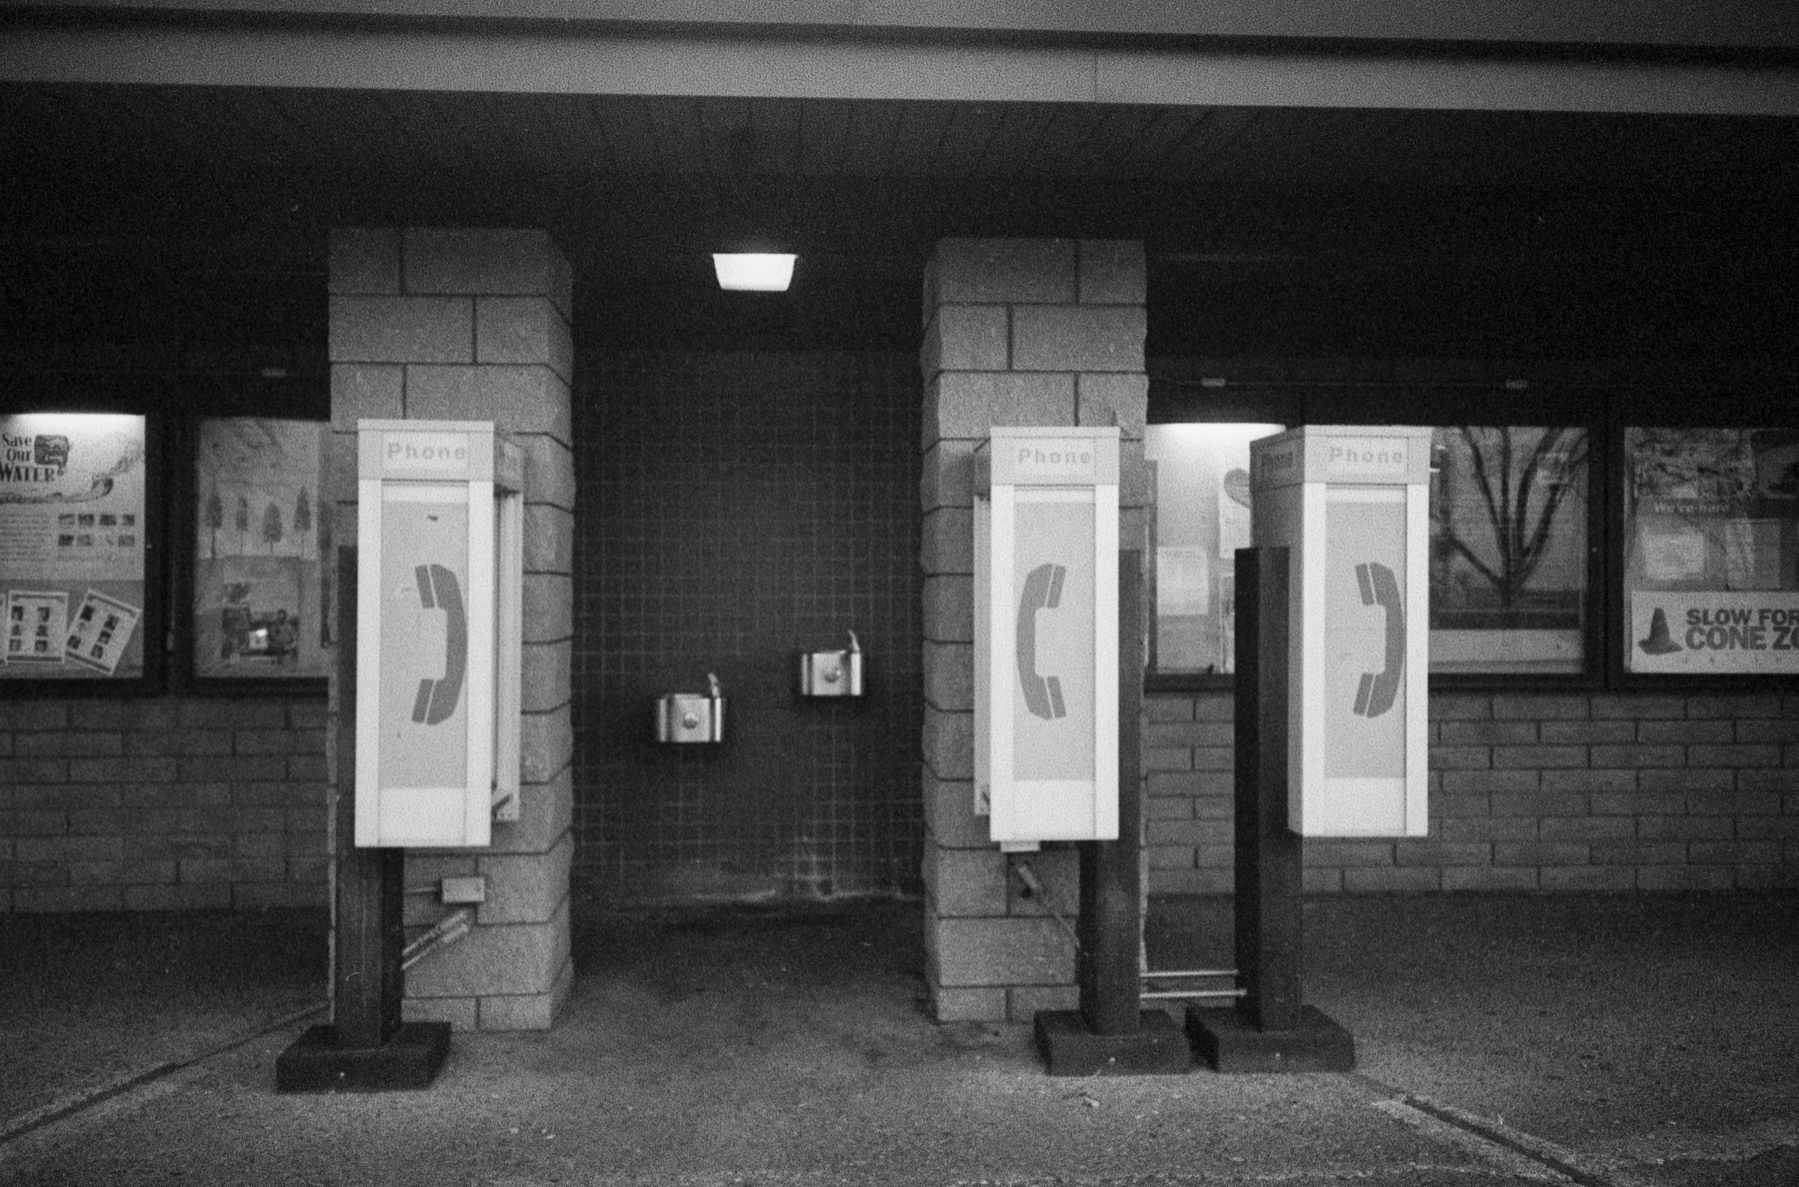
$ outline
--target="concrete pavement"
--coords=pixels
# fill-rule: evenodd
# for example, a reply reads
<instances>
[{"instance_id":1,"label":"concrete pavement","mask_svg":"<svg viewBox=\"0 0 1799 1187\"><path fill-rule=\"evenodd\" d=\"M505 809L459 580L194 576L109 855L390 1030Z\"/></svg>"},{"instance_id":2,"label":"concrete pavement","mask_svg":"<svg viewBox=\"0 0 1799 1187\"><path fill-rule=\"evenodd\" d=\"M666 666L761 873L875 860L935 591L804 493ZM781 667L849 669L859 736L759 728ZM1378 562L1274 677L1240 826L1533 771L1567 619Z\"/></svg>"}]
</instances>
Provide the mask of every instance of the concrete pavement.
<instances>
[{"instance_id":1,"label":"concrete pavement","mask_svg":"<svg viewBox=\"0 0 1799 1187\"><path fill-rule=\"evenodd\" d=\"M369 1096L275 1096L272 1062L299 1027L268 1032L0 1143L0 1184L295 1184L358 1183L722 1187L730 1185L1351 1183L1419 1187L1568 1182L1621 1187L1702 1187L1799 1183L1799 894L1721 896L1388 898L1316 901L1307 906L1308 998L1355 1033L1361 1062L1356 1074L1052 1079L1043 1074L1026 1026L934 1025L923 1015L918 905L883 903L830 911L688 913L601 920L580 930L576 995L550 1034L458 1035L446 1072L430 1091ZM1149 930L1153 964L1167 968L1228 954L1229 922L1217 902L1158 899ZM35 1074L9 1056L7 1077Z\"/></svg>"}]
</instances>

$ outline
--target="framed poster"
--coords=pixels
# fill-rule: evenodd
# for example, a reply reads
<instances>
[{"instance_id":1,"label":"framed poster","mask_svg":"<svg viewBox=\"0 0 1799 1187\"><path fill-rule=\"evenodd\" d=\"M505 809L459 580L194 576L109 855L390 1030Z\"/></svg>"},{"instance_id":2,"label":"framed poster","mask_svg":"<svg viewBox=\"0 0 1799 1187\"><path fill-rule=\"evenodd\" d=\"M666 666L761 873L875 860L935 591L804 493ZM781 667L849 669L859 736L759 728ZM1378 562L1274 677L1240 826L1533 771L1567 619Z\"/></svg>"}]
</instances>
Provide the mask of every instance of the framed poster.
<instances>
[{"instance_id":1,"label":"framed poster","mask_svg":"<svg viewBox=\"0 0 1799 1187\"><path fill-rule=\"evenodd\" d=\"M1624 429L1624 648L1626 670L1633 673L1790 675L1799 672L1799 430L1788 428L1632 427Z\"/></svg>"},{"instance_id":2,"label":"framed poster","mask_svg":"<svg viewBox=\"0 0 1799 1187\"><path fill-rule=\"evenodd\" d=\"M202 418L196 426L193 475L192 579L189 630L192 675L197 679L294 681L328 676L332 606L322 559L328 547L329 518L319 507L328 425L322 421L246 417Z\"/></svg>"},{"instance_id":3,"label":"framed poster","mask_svg":"<svg viewBox=\"0 0 1799 1187\"><path fill-rule=\"evenodd\" d=\"M1576 674L1584 671L1588 597L1589 457L1587 429L1576 426L1467 425L1436 428L1433 433L1430 582L1431 670L1438 673Z\"/></svg>"},{"instance_id":4,"label":"framed poster","mask_svg":"<svg viewBox=\"0 0 1799 1187\"><path fill-rule=\"evenodd\" d=\"M146 418L136 415L105 413L36 413L0 417L0 606L4 607L4 633L0 637L0 682L134 680L146 675L144 618L149 544Z\"/></svg>"}]
</instances>

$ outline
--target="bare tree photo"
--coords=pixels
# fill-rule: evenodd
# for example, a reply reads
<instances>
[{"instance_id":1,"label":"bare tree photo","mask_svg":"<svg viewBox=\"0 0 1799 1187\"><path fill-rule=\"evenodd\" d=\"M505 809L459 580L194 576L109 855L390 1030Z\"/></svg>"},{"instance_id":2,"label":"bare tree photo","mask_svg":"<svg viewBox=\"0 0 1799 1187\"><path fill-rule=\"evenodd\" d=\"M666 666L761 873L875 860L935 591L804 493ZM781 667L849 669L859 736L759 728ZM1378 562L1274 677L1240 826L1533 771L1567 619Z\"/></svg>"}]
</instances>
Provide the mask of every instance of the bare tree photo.
<instances>
[{"instance_id":1,"label":"bare tree photo","mask_svg":"<svg viewBox=\"0 0 1799 1187\"><path fill-rule=\"evenodd\" d=\"M1572 427L1462 426L1439 430L1437 489L1433 494L1432 619L1443 617L1443 625L1512 629L1534 625L1553 625L1547 620L1573 613L1578 621L1578 596L1581 573L1566 571L1570 563L1577 565L1584 547L1569 547L1575 537L1584 546L1584 470L1588 447L1586 430ZM1552 557L1562 558L1553 579L1545 581L1544 565ZM1571 499L1581 515L1565 515Z\"/></svg>"}]
</instances>

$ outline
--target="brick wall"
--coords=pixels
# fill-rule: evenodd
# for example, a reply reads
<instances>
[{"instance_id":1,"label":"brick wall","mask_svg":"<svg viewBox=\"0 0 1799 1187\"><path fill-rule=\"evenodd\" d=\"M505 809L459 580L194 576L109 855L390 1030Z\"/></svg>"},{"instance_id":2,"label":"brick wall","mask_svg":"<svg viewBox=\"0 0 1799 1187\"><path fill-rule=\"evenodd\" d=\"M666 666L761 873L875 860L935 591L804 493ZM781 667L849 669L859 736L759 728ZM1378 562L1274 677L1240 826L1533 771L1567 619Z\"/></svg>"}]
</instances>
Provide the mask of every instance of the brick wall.
<instances>
[{"instance_id":1,"label":"brick wall","mask_svg":"<svg viewBox=\"0 0 1799 1187\"><path fill-rule=\"evenodd\" d=\"M15 701L0 711L0 911L145 910L325 905L326 897L324 698L223 701L210 699Z\"/></svg>"},{"instance_id":2,"label":"brick wall","mask_svg":"<svg viewBox=\"0 0 1799 1187\"><path fill-rule=\"evenodd\" d=\"M1682 890L1799 887L1799 695L1433 693L1430 703L1430 837L1416 840L1308 841L1304 887L1311 892ZM1146 741L1148 855L1152 893L1230 893L1233 888L1231 702L1229 693L1151 695Z\"/></svg>"}]
</instances>

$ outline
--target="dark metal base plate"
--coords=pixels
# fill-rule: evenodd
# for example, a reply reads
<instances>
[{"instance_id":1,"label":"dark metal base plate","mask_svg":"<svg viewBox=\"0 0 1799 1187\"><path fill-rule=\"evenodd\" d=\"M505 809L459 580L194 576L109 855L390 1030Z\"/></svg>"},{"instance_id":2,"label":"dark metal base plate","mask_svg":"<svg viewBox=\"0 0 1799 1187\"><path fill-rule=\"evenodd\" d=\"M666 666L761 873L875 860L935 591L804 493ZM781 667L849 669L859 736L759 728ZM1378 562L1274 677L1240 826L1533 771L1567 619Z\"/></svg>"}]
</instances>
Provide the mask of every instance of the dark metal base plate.
<instances>
[{"instance_id":1,"label":"dark metal base plate","mask_svg":"<svg viewBox=\"0 0 1799 1187\"><path fill-rule=\"evenodd\" d=\"M1110 1035L1092 1033L1078 1011L1039 1011L1035 1017L1036 1040L1051 1076L1186 1074L1191 1068L1191 1055L1188 1043L1170 1016L1159 1010L1144 1010L1135 1033Z\"/></svg>"},{"instance_id":2,"label":"dark metal base plate","mask_svg":"<svg viewBox=\"0 0 1799 1187\"><path fill-rule=\"evenodd\" d=\"M278 1057L276 1064L276 1091L281 1092L369 1092L428 1088L445 1062L450 1046L451 1026L446 1022L416 1022L403 1024L386 1044L377 1048L339 1048L333 1025L313 1025Z\"/></svg>"},{"instance_id":3,"label":"dark metal base plate","mask_svg":"<svg viewBox=\"0 0 1799 1187\"><path fill-rule=\"evenodd\" d=\"M1188 1007L1185 1029L1197 1056L1216 1071L1224 1073L1347 1072L1355 1067L1354 1039L1350 1033L1313 1006L1301 1006L1298 1027L1284 1030L1258 1030L1235 1009Z\"/></svg>"}]
</instances>

